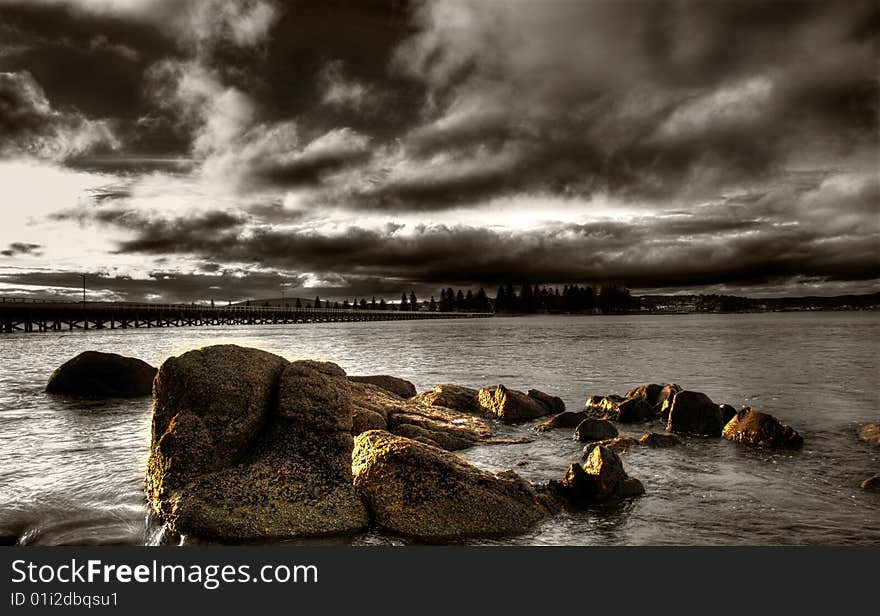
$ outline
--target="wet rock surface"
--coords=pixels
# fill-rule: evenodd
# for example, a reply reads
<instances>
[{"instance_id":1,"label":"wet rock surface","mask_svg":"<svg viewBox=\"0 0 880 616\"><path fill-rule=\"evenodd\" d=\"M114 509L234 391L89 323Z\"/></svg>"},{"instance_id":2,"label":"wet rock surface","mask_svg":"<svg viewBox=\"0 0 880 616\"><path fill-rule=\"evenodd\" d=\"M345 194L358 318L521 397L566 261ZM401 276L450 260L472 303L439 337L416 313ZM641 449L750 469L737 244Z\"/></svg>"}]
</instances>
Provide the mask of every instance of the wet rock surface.
<instances>
[{"instance_id":1,"label":"wet rock surface","mask_svg":"<svg viewBox=\"0 0 880 616\"><path fill-rule=\"evenodd\" d=\"M94 399L109 398L129 398L149 396L152 392L153 381L157 372L156 368L141 360L112 353L86 351L66 362L53 372L48 381L46 388L46 393Z\"/></svg>"},{"instance_id":2,"label":"wet rock surface","mask_svg":"<svg viewBox=\"0 0 880 616\"><path fill-rule=\"evenodd\" d=\"M525 421L548 415L553 412L552 408L543 402L522 392L508 388L502 385L480 389L477 396L477 402L480 408L486 413L497 417L503 421L512 423Z\"/></svg>"},{"instance_id":3,"label":"wet rock surface","mask_svg":"<svg viewBox=\"0 0 880 616\"><path fill-rule=\"evenodd\" d=\"M414 401L425 406L440 406L462 412L479 412L476 398L479 390L452 384L437 384L430 391L418 393L413 398Z\"/></svg>"},{"instance_id":4,"label":"wet rock surface","mask_svg":"<svg viewBox=\"0 0 880 616\"><path fill-rule=\"evenodd\" d=\"M430 541L481 535L499 535L522 532L552 513L553 507L533 486L511 471L492 473L478 469L456 456L436 447L407 438L380 431L369 431L356 436L352 465L355 487L369 509L376 525L393 532Z\"/></svg>"},{"instance_id":5,"label":"wet rock surface","mask_svg":"<svg viewBox=\"0 0 880 616\"><path fill-rule=\"evenodd\" d=\"M370 375L366 376L348 376L348 380L352 382L365 383L374 385L399 396L406 399L415 396L417 392L415 387L410 381L397 377L386 375Z\"/></svg>"},{"instance_id":6,"label":"wet rock surface","mask_svg":"<svg viewBox=\"0 0 880 616\"><path fill-rule=\"evenodd\" d=\"M581 442L588 442L599 441L613 438L618 436L618 431L610 420L587 418L577 425L575 431L575 439Z\"/></svg>"},{"instance_id":7,"label":"wet rock surface","mask_svg":"<svg viewBox=\"0 0 880 616\"><path fill-rule=\"evenodd\" d=\"M527 396L537 401L546 407L549 413L558 414L564 413L567 410L564 402L561 398L546 393L536 389L528 389Z\"/></svg>"},{"instance_id":8,"label":"wet rock surface","mask_svg":"<svg viewBox=\"0 0 880 616\"><path fill-rule=\"evenodd\" d=\"M645 489L639 480L628 476L620 458L614 451L602 445L597 445L590 453L584 465L572 463L561 481L552 480L548 487L569 504L575 506L582 506L601 501L631 497L644 493Z\"/></svg>"},{"instance_id":9,"label":"wet rock surface","mask_svg":"<svg viewBox=\"0 0 880 616\"><path fill-rule=\"evenodd\" d=\"M684 435L715 437L720 437L724 426L720 408L707 396L700 392L683 390L676 393L671 399L667 399L664 403L664 412L668 411L667 431Z\"/></svg>"},{"instance_id":10,"label":"wet rock surface","mask_svg":"<svg viewBox=\"0 0 880 616\"><path fill-rule=\"evenodd\" d=\"M754 447L786 449L800 449L803 445L803 438L791 427L780 422L770 414L760 412L750 408L744 408L735 415L725 426L722 433L723 437L731 441Z\"/></svg>"},{"instance_id":11,"label":"wet rock surface","mask_svg":"<svg viewBox=\"0 0 880 616\"><path fill-rule=\"evenodd\" d=\"M669 434L664 434L651 432L643 435L639 438L639 444L654 448L664 448L675 447L681 443L681 439L676 436Z\"/></svg>"},{"instance_id":12,"label":"wet rock surface","mask_svg":"<svg viewBox=\"0 0 880 616\"><path fill-rule=\"evenodd\" d=\"M353 444L351 392L344 371L334 364L308 361L292 362L260 350L225 345L199 349L164 362L156 379L151 448L145 485L149 503L174 532L232 540L244 540L353 533L367 527L367 511L353 489L350 463Z\"/></svg>"},{"instance_id":13,"label":"wet rock surface","mask_svg":"<svg viewBox=\"0 0 880 616\"><path fill-rule=\"evenodd\" d=\"M627 451L631 448L640 445L639 441L633 437L629 436L618 436L613 438L587 443L583 449L583 459L587 459L594 449L599 446L605 447L614 452L619 454Z\"/></svg>"},{"instance_id":14,"label":"wet rock surface","mask_svg":"<svg viewBox=\"0 0 880 616\"><path fill-rule=\"evenodd\" d=\"M354 423L352 433L356 435L370 429L385 430L449 450L463 449L491 438L491 427L481 418L468 413L437 405L426 406L411 399L407 400L370 383L351 382Z\"/></svg>"},{"instance_id":15,"label":"wet rock surface","mask_svg":"<svg viewBox=\"0 0 880 616\"><path fill-rule=\"evenodd\" d=\"M583 420L587 419L589 415L583 411L573 412L575 411L566 411L555 416L535 426L535 430L539 432L543 432L555 429L569 429L576 428Z\"/></svg>"},{"instance_id":16,"label":"wet rock surface","mask_svg":"<svg viewBox=\"0 0 880 616\"><path fill-rule=\"evenodd\" d=\"M880 474L876 474L871 477L864 480L860 485L861 489L867 491L876 492L880 492Z\"/></svg>"},{"instance_id":17,"label":"wet rock surface","mask_svg":"<svg viewBox=\"0 0 880 616\"><path fill-rule=\"evenodd\" d=\"M876 446L880 446L880 424L866 424L858 428L858 437L863 441Z\"/></svg>"}]
</instances>

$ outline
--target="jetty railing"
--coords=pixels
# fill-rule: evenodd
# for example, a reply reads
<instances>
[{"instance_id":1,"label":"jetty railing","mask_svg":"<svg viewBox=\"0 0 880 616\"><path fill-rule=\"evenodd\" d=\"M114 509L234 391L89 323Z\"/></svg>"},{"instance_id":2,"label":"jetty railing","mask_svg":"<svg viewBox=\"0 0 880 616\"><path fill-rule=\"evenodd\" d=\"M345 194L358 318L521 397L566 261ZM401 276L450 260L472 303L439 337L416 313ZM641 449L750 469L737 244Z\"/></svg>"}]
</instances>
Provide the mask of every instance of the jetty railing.
<instances>
[{"instance_id":1,"label":"jetty railing","mask_svg":"<svg viewBox=\"0 0 880 616\"><path fill-rule=\"evenodd\" d=\"M239 305L213 306L202 304L187 304L112 302L77 302L49 299L0 297L0 333L67 331L97 329L113 329L200 326L260 325L333 322L479 318L492 317L494 312L446 312L423 310L378 310L355 308L318 308L283 305L255 306Z\"/></svg>"}]
</instances>

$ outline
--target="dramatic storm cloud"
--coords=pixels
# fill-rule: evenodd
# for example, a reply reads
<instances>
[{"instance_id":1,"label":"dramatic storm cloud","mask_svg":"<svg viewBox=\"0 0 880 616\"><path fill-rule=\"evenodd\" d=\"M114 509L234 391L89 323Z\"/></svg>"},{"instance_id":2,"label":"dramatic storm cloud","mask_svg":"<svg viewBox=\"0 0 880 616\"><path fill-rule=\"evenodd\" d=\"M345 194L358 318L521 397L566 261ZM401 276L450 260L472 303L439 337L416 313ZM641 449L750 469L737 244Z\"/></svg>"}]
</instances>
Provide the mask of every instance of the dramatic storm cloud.
<instances>
[{"instance_id":1,"label":"dramatic storm cloud","mask_svg":"<svg viewBox=\"0 0 880 616\"><path fill-rule=\"evenodd\" d=\"M87 271L108 296L203 301L217 291L231 299L276 296L282 283L310 294L398 296L406 288L427 296L448 285L493 287L503 282L625 284L637 291L729 291L758 295L877 291L880 275L880 182L878 178L878 10L875 3L596 1L503 2L470 0L359 3L264 0L0 0L0 181L6 186L0 240L0 286L14 293L62 293Z\"/></svg>"}]
</instances>

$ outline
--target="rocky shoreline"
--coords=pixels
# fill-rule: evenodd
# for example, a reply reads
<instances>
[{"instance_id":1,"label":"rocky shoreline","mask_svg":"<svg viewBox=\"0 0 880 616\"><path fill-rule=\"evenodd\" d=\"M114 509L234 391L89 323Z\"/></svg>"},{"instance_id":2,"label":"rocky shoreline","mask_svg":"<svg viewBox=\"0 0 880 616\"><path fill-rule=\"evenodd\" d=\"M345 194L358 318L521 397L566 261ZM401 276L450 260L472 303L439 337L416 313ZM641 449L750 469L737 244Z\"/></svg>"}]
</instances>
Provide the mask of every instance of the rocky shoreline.
<instances>
[{"instance_id":1,"label":"rocky shoreline","mask_svg":"<svg viewBox=\"0 0 880 616\"><path fill-rule=\"evenodd\" d=\"M157 369L130 358L90 352L69 361L52 375L47 392L68 395L85 395L79 382L104 382L92 388L91 397L144 395L144 376L150 372L153 400L150 454L144 486L148 503L170 534L237 542L354 534L372 528L426 542L520 533L563 510L639 497L647 491L641 481L627 474L621 457L630 447L672 448L689 438L721 438L749 447L795 450L803 447L803 436L771 415L746 407L739 411L675 384L644 384L620 395L589 396L582 411L567 411L562 399L536 389L521 392L499 384L478 389L443 383L421 393L407 380L387 375L349 376L338 366L329 362L293 361L256 349L220 344L169 358ZM492 473L478 468L453 453L480 444L503 444L528 441L493 439L493 423L498 421L537 431L568 430L584 445L583 460L560 470L560 479L532 485L511 470ZM664 432L645 432L639 439L620 435L617 425L663 422ZM880 426L870 424L859 431L862 439L876 444ZM864 490L878 490L878 476L863 481Z\"/></svg>"}]
</instances>

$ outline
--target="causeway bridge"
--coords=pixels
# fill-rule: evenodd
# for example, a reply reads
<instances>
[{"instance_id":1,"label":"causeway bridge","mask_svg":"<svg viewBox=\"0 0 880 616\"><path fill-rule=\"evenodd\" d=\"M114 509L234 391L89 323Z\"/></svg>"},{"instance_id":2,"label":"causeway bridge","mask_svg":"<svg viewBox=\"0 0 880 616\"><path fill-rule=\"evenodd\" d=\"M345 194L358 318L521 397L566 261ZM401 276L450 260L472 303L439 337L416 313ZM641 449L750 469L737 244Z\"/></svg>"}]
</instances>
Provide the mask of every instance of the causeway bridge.
<instances>
[{"instance_id":1,"label":"causeway bridge","mask_svg":"<svg viewBox=\"0 0 880 616\"><path fill-rule=\"evenodd\" d=\"M287 306L240 306L213 307L197 304L174 304L107 302L68 302L36 299L0 298L0 333L9 334L20 332L56 332L60 331L147 328L314 323L336 322L479 318L491 317L495 313L379 310L352 308L298 308Z\"/></svg>"}]
</instances>

